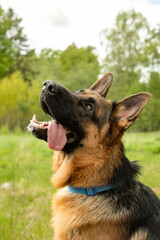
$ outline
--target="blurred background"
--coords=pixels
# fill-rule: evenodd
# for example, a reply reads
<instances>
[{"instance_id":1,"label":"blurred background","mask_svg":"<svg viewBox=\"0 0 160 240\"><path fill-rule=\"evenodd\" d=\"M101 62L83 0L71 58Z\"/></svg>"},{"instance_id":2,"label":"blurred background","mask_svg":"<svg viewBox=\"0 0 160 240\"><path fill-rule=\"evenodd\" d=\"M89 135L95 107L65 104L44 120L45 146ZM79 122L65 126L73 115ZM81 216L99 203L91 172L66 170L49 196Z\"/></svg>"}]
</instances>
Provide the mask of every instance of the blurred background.
<instances>
[{"instance_id":1,"label":"blurred background","mask_svg":"<svg viewBox=\"0 0 160 240\"><path fill-rule=\"evenodd\" d=\"M124 139L128 157L132 160L141 160L141 164L144 168L142 172L141 181L153 188L157 194L160 194L160 0L114 0L110 1L102 0L47 0L43 1L33 0L0 0L0 195L0 240L19 239L52 239L52 231L50 227L50 202L53 189L49 182L51 175L52 151L48 149L45 143L34 138L27 133L26 128L34 113L38 120L47 120L47 116L42 112L39 102L39 95L44 81L50 79L59 82L72 91L89 87L102 75L109 71L114 73L114 82L107 97L108 99L117 100L142 91L146 91L152 94L151 99Z\"/></svg>"}]
</instances>

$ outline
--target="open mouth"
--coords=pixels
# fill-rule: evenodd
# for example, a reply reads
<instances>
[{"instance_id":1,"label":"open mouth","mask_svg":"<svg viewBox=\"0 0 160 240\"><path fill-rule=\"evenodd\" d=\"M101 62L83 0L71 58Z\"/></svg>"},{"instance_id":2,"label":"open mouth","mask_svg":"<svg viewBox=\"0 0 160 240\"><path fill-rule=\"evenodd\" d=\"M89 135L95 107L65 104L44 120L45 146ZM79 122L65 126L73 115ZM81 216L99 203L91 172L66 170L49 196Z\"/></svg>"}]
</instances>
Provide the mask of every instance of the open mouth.
<instances>
[{"instance_id":1,"label":"open mouth","mask_svg":"<svg viewBox=\"0 0 160 240\"><path fill-rule=\"evenodd\" d=\"M48 146L53 150L58 151L62 150L65 146L67 144L72 144L76 139L76 134L74 134L71 130L67 129L62 125L52 118L52 120L48 122L40 122L36 120L36 116L34 115L28 126L28 130L34 135L38 138L42 139L48 142Z\"/></svg>"}]
</instances>

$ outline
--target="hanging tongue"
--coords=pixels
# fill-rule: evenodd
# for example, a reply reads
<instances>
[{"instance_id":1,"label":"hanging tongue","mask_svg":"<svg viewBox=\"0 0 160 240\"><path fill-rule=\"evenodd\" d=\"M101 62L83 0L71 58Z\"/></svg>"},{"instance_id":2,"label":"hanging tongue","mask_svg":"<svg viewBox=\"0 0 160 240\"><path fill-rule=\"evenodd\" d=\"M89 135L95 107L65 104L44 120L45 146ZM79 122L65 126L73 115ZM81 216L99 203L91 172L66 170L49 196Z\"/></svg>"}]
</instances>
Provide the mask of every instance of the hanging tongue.
<instances>
[{"instance_id":1,"label":"hanging tongue","mask_svg":"<svg viewBox=\"0 0 160 240\"><path fill-rule=\"evenodd\" d=\"M47 139L49 148L53 150L58 151L62 150L67 142L66 133L66 129L60 124L56 123L56 121L52 121L49 125L48 130Z\"/></svg>"}]
</instances>

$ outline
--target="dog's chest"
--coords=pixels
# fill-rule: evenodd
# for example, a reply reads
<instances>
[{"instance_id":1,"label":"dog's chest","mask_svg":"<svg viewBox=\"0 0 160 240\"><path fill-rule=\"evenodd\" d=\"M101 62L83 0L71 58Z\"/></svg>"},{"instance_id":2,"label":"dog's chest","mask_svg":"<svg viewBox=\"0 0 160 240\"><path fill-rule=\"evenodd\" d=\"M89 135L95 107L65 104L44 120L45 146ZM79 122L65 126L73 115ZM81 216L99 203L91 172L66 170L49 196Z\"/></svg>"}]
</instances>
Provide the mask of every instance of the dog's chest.
<instances>
[{"instance_id":1,"label":"dog's chest","mask_svg":"<svg viewBox=\"0 0 160 240\"><path fill-rule=\"evenodd\" d=\"M103 196L98 195L94 196L86 196L82 194L75 194L71 193L65 188L59 191L54 197L52 202L53 218L53 226L55 233L55 240L66 239L71 240L95 240L118 240L125 239L126 233L125 221L121 221L121 226L119 226L120 214L117 218L117 222L115 222L114 200L109 198L108 199Z\"/></svg>"}]
</instances>

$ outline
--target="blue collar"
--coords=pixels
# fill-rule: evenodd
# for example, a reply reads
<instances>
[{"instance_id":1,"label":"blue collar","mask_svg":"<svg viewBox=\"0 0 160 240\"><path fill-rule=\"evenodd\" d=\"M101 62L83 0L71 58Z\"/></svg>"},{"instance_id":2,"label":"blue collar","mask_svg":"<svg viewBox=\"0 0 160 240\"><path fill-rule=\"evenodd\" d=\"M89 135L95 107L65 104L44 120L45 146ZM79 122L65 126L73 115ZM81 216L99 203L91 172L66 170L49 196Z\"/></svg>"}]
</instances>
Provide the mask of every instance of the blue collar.
<instances>
[{"instance_id":1,"label":"blue collar","mask_svg":"<svg viewBox=\"0 0 160 240\"><path fill-rule=\"evenodd\" d=\"M84 194L87 196L97 195L95 194L106 191L116 187L115 185L101 186L102 187L85 188L79 187L81 188L76 188L69 185L68 186L68 190L74 193L83 194Z\"/></svg>"}]
</instances>

